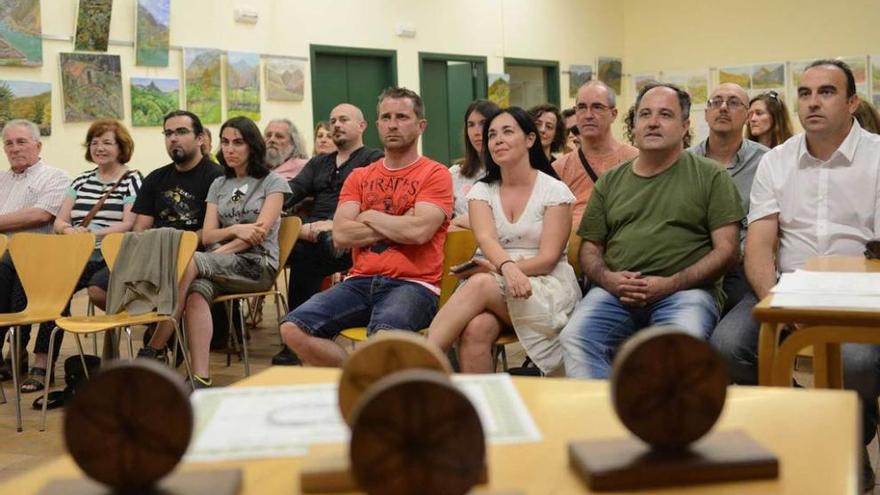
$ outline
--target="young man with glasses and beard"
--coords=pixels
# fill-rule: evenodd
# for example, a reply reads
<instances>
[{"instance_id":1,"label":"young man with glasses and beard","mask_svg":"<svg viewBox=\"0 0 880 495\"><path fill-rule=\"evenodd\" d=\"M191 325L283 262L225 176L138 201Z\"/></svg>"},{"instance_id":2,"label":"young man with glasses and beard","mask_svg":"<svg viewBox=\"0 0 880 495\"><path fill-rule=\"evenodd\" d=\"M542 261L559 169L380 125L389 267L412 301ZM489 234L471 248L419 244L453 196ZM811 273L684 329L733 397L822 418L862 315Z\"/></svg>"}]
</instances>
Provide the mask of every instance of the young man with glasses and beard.
<instances>
[{"instance_id":1,"label":"young man with glasses and beard","mask_svg":"<svg viewBox=\"0 0 880 495\"><path fill-rule=\"evenodd\" d=\"M742 87L734 83L724 83L716 87L710 95L705 112L705 118L710 130L709 135L705 140L690 148L690 152L712 159L727 171L737 187L745 213L749 212L749 196L756 169L762 157L769 149L763 145L743 138L743 130L748 118L748 95ZM739 302L748 288L741 259L724 277L723 287L726 297L725 305L722 311L722 317ZM745 239L746 227L743 224L740 234L741 241Z\"/></svg>"},{"instance_id":2,"label":"young man with glasses and beard","mask_svg":"<svg viewBox=\"0 0 880 495\"><path fill-rule=\"evenodd\" d=\"M575 196L576 200L572 210L572 225L575 229L580 222L596 181L608 170L618 164L636 157L639 153L638 149L630 145L617 141L611 131L611 126L617 117L616 96L612 89L600 81L589 81L579 88L576 99L575 119L580 145L579 149L560 157L552 163L553 168Z\"/></svg>"}]
</instances>

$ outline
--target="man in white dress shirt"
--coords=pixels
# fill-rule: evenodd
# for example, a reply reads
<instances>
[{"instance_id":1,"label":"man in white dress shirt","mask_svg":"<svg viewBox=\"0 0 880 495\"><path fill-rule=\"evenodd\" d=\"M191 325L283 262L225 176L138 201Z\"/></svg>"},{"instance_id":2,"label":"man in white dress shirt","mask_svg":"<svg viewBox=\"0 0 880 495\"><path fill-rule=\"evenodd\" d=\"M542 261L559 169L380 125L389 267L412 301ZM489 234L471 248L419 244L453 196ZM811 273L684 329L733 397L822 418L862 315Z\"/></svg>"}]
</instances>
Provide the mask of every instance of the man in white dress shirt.
<instances>
[{"instance_id":1,"label":"man in white dress shirt","mask_svg":"<svg viewBox=\"0 0 880 495\"><path fill-rule=\"evenodd\" d=\"M866 242L880 236L880 137L863 130L852 116L858 105L853 74L845 63L834 60L818 60L807 68L798 87L798 115L805 131L765 154L757 170L750 197L749 225L745 248L745 271L752 290L717 326L711 340L726 359L734 382L754 385L757 381L757 346L759 325L750 315L755 304L766 296L777 281L777 272L788 272L801 268L810 257L821 255L840 255L863 256ZM843 344L844 385L859 394L863 407L863 433L866 446L876 434L878 416L877 399L880 394L880 346L859 344ZM873 487L873 473L866 458L863 482Z\"/></svg>"},{"instance_id":2,"label":"man in white dress shirt","mask_svg":"<svg viewBox=\"0 0 880 495\"><path fill-rule=\"evenodd\" d=\"M11 169L0 173L0 233L10 235L20 232L50 233L54 219L61 205L65 191L70 183L69 177L62 170L46 165L40 158L41 144L38 126L29 121L17 119L7 122L2 131L3 145ZM24 294L9 255L7 252L0 260L0 313L23 310L25 302ZM5 335L5 328L0 330L0 339ZM27 344L23 341L22 348Z\"/></svg>"}]
</instances>

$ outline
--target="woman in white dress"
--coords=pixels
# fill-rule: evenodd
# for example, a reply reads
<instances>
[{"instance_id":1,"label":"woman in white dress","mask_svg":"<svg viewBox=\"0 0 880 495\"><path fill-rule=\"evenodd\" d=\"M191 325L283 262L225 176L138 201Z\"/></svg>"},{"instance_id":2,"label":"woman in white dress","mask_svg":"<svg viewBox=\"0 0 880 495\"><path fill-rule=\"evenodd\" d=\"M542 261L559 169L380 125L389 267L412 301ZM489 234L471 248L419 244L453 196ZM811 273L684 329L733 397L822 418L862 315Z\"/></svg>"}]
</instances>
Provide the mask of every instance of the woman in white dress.
<instances>
[{"instance_id":1,"label":"woman in white dress","mask_svg":"<svg viewBox=\"0 0 880 495\"><path fill-rule=\"evenodd\" d=\"M460 274L467 279L438 313L429 329L429 340L447 350L458 340L462 372L492 372L492 350L494 342L503 329L512 327L529 356L544 374L563 374L562 354L558 337L580 295L574 271L567 262L566 247L571 225L571 207L575 198L564 183L559 181L543 151L536 125L522 108L512 107L487 116L483 134L486 175L471 190L468 197L470 221L479 246L475 267Z\"/></svg>"}]
</instances>

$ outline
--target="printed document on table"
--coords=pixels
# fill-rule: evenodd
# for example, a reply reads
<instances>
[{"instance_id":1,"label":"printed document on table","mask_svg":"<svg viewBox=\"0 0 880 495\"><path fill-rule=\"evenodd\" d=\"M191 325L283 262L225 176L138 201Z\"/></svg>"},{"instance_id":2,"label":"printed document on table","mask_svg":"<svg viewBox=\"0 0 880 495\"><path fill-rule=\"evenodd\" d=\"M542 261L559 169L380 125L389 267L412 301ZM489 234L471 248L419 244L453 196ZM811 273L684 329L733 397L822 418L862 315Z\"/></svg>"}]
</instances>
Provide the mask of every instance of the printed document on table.
<instances>
[{"instance_id":1,"label":"printed document on table","mask_svg":"<svg viewBox=\"0 0 880 495\"><path fill-rule=\"evenodd\" d=\"M880 296L880 273L850 272L821 272L801 270L789 273L783 273L778 283L770 292L777 293L804 293L815 294Z\"/></svg>"},{"instance_id":2,"label":"printed document on table","mask_svg":"<svg viewBox=\"0 0 880 495\"><path fill-rule=\"evenodd\" d=\"M196 423L192 441L185 457L187 461L211 461L304 456L311 445L325 443L343 443L348 441L350 433L339 412L336 383L324 384L254 387L236 387L201 390L193 394L192 399ZM471 400L480 417L488 443L501 444L540 441L541 434L507 373L486 375L453 375L453 381Z\"/></svg>"}]
</instances>

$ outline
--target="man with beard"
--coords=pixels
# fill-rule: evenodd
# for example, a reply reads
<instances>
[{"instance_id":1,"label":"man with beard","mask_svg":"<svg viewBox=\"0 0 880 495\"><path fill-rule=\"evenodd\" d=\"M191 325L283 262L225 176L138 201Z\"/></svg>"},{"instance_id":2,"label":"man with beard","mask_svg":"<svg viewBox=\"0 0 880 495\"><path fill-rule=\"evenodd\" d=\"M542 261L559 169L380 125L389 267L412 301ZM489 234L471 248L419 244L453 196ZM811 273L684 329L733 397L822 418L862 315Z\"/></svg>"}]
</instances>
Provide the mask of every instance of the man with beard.
<instances>
[{"instance_id":1,"label":"man with beard","mask_svg":"<svg viewBox=\"0 0 880 495\"><path fill-rule=\"evenodd\" d=\"M273 119L267 126L264 132L264 136L266 143L266 163L276 173L288 180L292 180L301 172L308 160L302 138L296 126L289 119Z\"/></svg>"},{"instance_id":2,"label":"man with beard","mask_svg":"<svg viewBox=\"0 0 880 495\"><path fill-rule=\"evenodd\" d=\"M364 146L363 135L367 127L362 111L354 105L344 103L337 106L331 111L329 121L332 128L332 138L337 148L336 152L317 156L311 159L297 176L289 182L292 193L285 203L285 211L290 209L307 198L314 198L314 204L304 216L304 223L290 259L290 265L293 269L288 288L289 310L294 309L320 291L322 280L330 274L348 270L352 262L348 251L334 249L332 238L332 219L336 211L340 191L345 181L353 170L374 162L383 156L383 151ZM273 357L272 363L278 365L296 365L300 360L284 345L281 351ZM266 129L267 142L273 122Z\"/></svg>"},{"instance_id":3,"label":"man with beard","mask_svg":"<svg viewBox=\"0 0 880 495\"><path fill-rule=\"evenodd\" d=\"M332 223L333 242L339 247L352 249L353 265L344 281L314 296L287 315L280 329L285 343L301 357L304 363L317 366L339 366L347 356L346 351L332 340L348 327L366 326L369 336L380 330L402 330L417 331L427 327L436 312L443 261L443 249L453 205L452 177L446 167L418 154L418 140L426 126L423 102L417 93L404 88L388 88L379 96L377 128L385 148L385 158L353 171L345 182L339 195L339 205Z\"/></svg>"},{"instance_id":4,"label":"man with beard","mask_svg":"<svg viewBox=\"0 0 880 495\"><path fill-rule=\"evenodd\" d=\"M132 210L137 215L133 229L137 233L152 228L167 227L200 233L204 220L207 194L213 180L223 175L221 167L202 154L204 128L198 116L188 111L176 110L164 116L163 133L167 152L173 162L150 173L144 180ZM89 296L95 305L104 309L106 302L106 291L109 284L109 271L105 270L94 277L98 284L89 288ZM164 350L156 350L146 346L137 355L162 358Z\"/></svg>"},{"instance_id":5,"label":"man with beard","mask_svg":"<svg viewBox=\"0 0 880 495\"><path fill-rule=\"evenodd\" d=\"M726 170L733 180L740 195L744 210L748 215L750 192L756 169L762 157L769 149L759 143L743 139L743 128L748 118L748 95L742 87L734 83L722 83L712 91L705 110L705 118L710 130L709 135L705 140L689 149L692 153L707 157L715 161ZM741 300L748 288L741 259L724 277L723 290L726 296L725 306L722 311L722 317ZM745 239L746 225L743 225L740 234L741 241Z\"/></svg>"}]
</instances>

